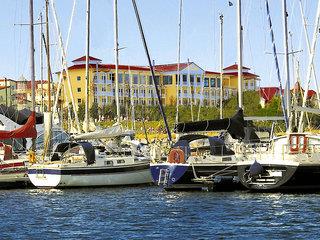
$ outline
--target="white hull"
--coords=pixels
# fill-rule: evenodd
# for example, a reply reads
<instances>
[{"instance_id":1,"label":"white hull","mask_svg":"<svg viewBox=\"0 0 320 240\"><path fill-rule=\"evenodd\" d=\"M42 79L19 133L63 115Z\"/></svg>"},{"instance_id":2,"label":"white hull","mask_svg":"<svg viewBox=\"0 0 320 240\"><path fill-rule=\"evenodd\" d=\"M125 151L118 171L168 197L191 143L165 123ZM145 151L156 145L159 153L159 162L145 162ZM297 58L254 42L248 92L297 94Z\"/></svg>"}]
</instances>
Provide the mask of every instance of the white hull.
<instances>
[{"instance_id":1,"label":"white hull","mask_svg":"<svg viewBox=\"0 0 320 240\"><path fill-rule=\"evenodd\" d=\"M152 182L151 174L149 168L138 169L136 170L129 170L133 167L128 165L128 171L125 170L125 166L121 167L121 172L112 172L112 169L104 168L98 168L88 167L78 168L66 167L68 168L50 166L52 167L39 169L37 172L32 171L31 172L29 168L29 176L30 180L36 187L43 188L62 188L73 187L108 186L115 186L130 185L147 184ZM104 169L109 171L105 173L94 173L97 169L101 170ZM84 172L80 174L76 173L77 169ZM66 173L63 173L64 171L75 172L70 174ZM115 170L117 168L112 168Z\"/></svg>"}]
</instances>

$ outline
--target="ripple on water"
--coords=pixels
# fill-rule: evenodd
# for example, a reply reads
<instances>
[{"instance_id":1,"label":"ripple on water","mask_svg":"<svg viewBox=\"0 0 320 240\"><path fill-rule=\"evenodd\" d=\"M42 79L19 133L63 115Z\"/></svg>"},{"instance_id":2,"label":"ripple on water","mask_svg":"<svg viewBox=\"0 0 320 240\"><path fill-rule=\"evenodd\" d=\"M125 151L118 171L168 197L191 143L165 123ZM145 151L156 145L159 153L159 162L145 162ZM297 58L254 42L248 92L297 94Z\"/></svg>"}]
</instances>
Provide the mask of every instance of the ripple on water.
<instances>
[{"instance_id":1,"label":"ripple on water","mask_svg":"<svg viewBox=\"0 0 320 240\"><path fill-rule=\"evenodd\" d=\"M256 194L244 192L218 192L166 192L154 187L110 188L55 190L34 189L30 190L6 190L0 191L0 230L0 239L97 239L151 239L158 238L162 239L177 238L182 239L243 238L313 238L319 235L318 225L320 218L319 194Z\"/></svg>"}]
</instances>

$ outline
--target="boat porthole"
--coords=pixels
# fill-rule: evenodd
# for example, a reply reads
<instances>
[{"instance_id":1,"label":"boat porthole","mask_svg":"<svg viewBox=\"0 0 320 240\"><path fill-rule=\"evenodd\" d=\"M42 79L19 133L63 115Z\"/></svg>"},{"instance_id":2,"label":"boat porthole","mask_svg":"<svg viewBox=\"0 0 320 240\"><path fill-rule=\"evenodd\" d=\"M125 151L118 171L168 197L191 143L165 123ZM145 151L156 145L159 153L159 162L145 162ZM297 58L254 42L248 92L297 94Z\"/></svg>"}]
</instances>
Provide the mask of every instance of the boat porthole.
<instances>
[{"instance_id":1,"label":"boat porthole","mask_svg":"<svg viewBox=\"0 0 320 240\"><path fill-rule=\"evenodd\" d=\"M175 178L170 179L173 181L171 182L175 182Z\"/></svg>"}]
</instances>

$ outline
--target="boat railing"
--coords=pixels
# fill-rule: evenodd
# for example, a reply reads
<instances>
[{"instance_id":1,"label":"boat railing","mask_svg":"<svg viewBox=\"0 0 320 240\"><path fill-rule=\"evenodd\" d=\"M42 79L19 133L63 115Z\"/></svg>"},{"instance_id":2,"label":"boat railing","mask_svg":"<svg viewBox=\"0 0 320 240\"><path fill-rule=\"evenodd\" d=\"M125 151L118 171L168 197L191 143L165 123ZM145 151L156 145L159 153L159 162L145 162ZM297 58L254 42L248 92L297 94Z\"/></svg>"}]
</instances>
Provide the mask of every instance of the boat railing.
<instances>
[{"instance_id":1,"label":"boat railing","mask_svg":"<svg viewBox=\"0 0 320 240\"><path fill-rule=\"evenodd\" d=\"M270 142L269 143L265 143L245 144L236 144L234 148L236 153L245 155L249 154L253 154L260 157L264 154L266 154L281 155L283 160L285 159L285 155L292 154L309 154L320 153L320 144L309 144L305 145L301 144L298 145L294 144L282 144L282 146L276 146L274 143Z\"/></svg>"}]
</instances>

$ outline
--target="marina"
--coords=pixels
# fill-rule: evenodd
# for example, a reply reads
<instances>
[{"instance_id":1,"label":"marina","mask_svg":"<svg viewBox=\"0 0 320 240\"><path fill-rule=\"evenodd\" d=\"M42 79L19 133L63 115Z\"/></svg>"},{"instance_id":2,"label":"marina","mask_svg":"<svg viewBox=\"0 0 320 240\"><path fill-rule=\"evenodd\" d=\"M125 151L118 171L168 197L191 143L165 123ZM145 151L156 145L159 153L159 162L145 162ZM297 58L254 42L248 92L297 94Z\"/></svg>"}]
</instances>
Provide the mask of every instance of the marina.
<instances>
[{"instance_id":1,"label":"marina","mask_svg":"<svg viewBox=\"0 0 320 240\"><path fill-rule=\"evenodd\" d=\"M274 238L316 238L319 211L317 200L320 189L320 91L317 80L318 51L316 47L320 28L320 2L309 2L301 0L272 2L268 0L235 0L216 3L204 1L197 6L209 15L199 13L195 4L182 0L171 1L168 10L168 19L161 17L168 30L166 38L158 38L151 25L163 28L156 16L163 13L161 7L168 6L169 2L151 4L141 0L122 1L114 0L104 4L89 0L75 0L63 3L58 0L25 1L22 5L16 3L14 21L14 39L11 45L17 46L16 34L19 30L19 48L11 54L23 54L29 64L27 70L21 67L21 59L15 57L16 68L9 73L16 76L0 78L0 199L2 206L0 227L5 230L0 232L0 239L40 239L45 238L88 239L159 239ZM211 46L195 53L190 53L198 46ZM98 5L109 10L102 19L101 10ZM174 48L170 46L173 34L177 34ZM154 17L150 17L150 10L157 5ZM301 50L295 50L298 36ZM16 221L21 221L23 228L17 228ZM264 43L264 47L256 46L256 42ZM6 62L0 59L0 65L6 66ZM191 16L200 17L190 22ZM252 15L260 21L252 21ZM251 27L256 34L252 37ZM18 24L17 8L20 16Z\"/></svg>"}]
</instances>

